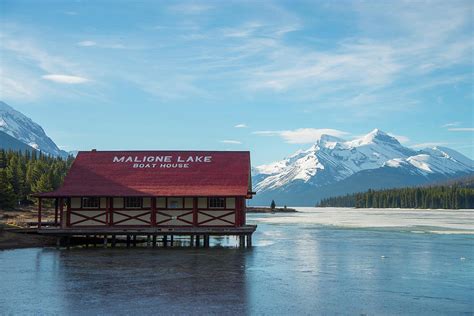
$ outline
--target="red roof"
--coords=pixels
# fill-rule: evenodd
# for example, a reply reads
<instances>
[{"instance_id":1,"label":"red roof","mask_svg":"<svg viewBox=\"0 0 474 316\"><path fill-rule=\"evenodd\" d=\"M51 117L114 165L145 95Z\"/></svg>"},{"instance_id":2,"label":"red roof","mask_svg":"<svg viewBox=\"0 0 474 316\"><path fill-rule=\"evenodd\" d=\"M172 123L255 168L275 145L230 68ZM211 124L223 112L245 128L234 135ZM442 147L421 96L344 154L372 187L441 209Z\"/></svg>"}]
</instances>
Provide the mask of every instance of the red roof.
<instances>
[{"instance_id":1,"label":"red roof","mask_svg":"<svg viewBox=\"0 0 474 316\"><path fill-rule=\"evenodd\" d=\"M43 197L90 196L248 196L251 190L250 175L250 153L246 151L115 151L88 151L86 152L79 152L65 179L62 187L55 191L37 195Z\"/></svg>"}]
</instances>

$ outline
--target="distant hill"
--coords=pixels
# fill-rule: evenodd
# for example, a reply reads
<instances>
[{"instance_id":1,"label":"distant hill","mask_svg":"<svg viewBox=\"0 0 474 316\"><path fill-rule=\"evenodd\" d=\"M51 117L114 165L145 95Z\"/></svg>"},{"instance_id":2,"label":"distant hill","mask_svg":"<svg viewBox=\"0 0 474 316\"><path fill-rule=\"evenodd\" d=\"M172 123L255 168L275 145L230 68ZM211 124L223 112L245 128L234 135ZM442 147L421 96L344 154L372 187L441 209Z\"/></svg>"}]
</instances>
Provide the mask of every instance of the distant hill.
<instances>
[{"instance_id":1,"label":"distant hill","mask_svg":"<svg viewBox=\"0 0 474 316\"><path fill-rule=\"evenodd\" d=\"M316 205L319 207L345 207L368 208L409 208L432 209L474 209L474 188L471 187L472 182L454 182L450 185L429 186L380 190L370 190L366 192L351 194L323 199Z\"/></svg>"},{"instance_id":2,"label":"distant hill","mask_svg":"<svg viewBox=\"0 0 474 316\"><path fill-rule=\"evenodd\" d=\"M0 133L10 135L10 138L2 136L0 139L0 148L7 149L16 149L22 146L17 143L19 142L28 146L28 148L33 148L47 154L57 157L67 158L68 153L59 149L57 145L48 137L42 127L26 116L13 108L4 102L0 101ZM11 141L13 137L17 142Z\"/></svg>"}]
</instances>

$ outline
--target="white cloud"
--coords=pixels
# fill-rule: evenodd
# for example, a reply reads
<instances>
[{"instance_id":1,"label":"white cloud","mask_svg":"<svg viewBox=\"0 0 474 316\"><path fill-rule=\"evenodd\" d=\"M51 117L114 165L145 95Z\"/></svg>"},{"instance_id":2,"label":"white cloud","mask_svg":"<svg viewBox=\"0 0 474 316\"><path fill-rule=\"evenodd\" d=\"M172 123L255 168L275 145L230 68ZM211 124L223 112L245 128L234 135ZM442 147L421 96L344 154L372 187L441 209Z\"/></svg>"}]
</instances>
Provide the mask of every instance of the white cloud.
<instances>
[{"instance_id":1,"label":"white cloud","mask_svg":"<svg viewBox=\"0 0 474 316\"><path fill-rule=\"evenodd\" d=\"M46 75L42 76L43 79L59 83L72 84L79 84L84 83L89 81L89 79L77 76L64 75L58 74L49 74L51 75Z\"/></svg>"},{"instance_id":2,"label":"white cloud","mask_svg":"<svg viewBox=\"0 0 474 316\"><path fill-rule=\"evenodd\" d=\"M470 127L465 127L467 128L448 128L448 131L457 132L474 132L474 128Z\"/></svg>"},{"instance_id":3,"label":"white cloud","mask_svg":"<svg viewBox=\"0 0 474 316\"><path fill-rule=\"evenodd\" d=\"M394 133L386 133L389 135L395 138L401 143L407 143L411 140L408 137L400 135L392 134Z\"/></svg>"},{"instance_id":4,"label":"white cloud","mask_svg":"<svg viewBox=\"0 0 474 316\"><path fill-rule=\"evenodd\" d=\"M95 46L98 44L94 41L87 40L79 42L76 44L79 46L88 47Z\"/></svg>"},{"instance_id":5,"label":"white cloud","mask_svg":"<svg viewBox=\"0 0 474 316\"><path fill-rule=\"evenodd\" d=\"M247 128L248 127L245 123L241 123L234 126L236 128Z\"/></svg>"},{"instance_id":6,"label":"white cloud","mask_svg":"<svg viewBox=\"0 0 474 316\"><path fill-rule=\"evenodd\" d=\"M194 14L200 14L205 12L213 8L212 6L200 4L186 3L182 4L180 4L174 5L169 7L169 9L178 13L185 14L193 15Z\"/></svg>"},{"instance_id":7,"label":"white cloud","mask_svg":"<svg viewBox=\"0 0 474 316\"><path fill-rule=\"evenodd\" d=\"M241 141L233 140L222 140L219 142L227 144L242 144L242 142Z\"/></svg>"},{"instance_id":8,"label":"white cloud","mask_svg":"<svg viewBox=\"0 0 474 316\"><path fill-rule=\"evenodd\" d=\"M422 143L409 146L416 149L429 148L439 146L444 146L449 144L445 142L425 142L427 143Z\"/></svg>"},{"instance_id":9,"label":"white cloud","mask_svg":"<svg viewBox=\"0 0 474 316\"><path fill-rule=\"evenodd\" d=\"M101 43L96 42L91 40L85 40L80 42L79 43L78 41L77 46L86 47L95 47L111 49L125 49L128 48L124 45L120 43L107 42Z\"/></svg>"},{"instance_id":10,"label":"white cloud","mask_svg":"<svg viewBox=\"0 0 474 316\"><path fill-rule=\"evenodd\" d=\"M456 122L458 121L454 122L447 123L443 125L442 124L442 128L445 128L452 127L460 125L460 122Z\"/></svg>"},{"instance_id":11,"label":"white cloud","mask_svg":"<svg viewBox=\"0 0 474 316\"><path fill-rule=\"evenodd\" d=\"M257 131L252 133L254 134L264 136L278 136L282 138L285 142L295 144L302 144L313 143L320 139L321 135L329 135L339 137L345 136L349 134L346 132L334 129L325 129L303 128L292 130L270 131Z\"/></svg>"}]
</instances>

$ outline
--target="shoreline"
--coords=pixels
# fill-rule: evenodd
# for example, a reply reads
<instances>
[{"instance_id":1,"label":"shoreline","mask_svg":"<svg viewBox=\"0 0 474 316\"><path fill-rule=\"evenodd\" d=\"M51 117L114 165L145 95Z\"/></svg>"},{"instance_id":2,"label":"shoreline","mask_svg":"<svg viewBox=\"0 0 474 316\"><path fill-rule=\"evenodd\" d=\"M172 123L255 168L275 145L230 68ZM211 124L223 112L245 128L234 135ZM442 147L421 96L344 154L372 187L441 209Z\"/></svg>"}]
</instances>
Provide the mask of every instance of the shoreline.
<instances>
[{"instance_id":1,"label":"shoreline","mask_svg":"<svg viewBox=\"0 0 474 316\"><path fill-rule=\"evenodd\" d=\"M293 208L283 207L285 208L276 208L272 209L269 207L247 207L246 209L246 213L272 213L270 214L277 213L295 213L299 212L295 209Z\"/></svg>"}]
</instances>

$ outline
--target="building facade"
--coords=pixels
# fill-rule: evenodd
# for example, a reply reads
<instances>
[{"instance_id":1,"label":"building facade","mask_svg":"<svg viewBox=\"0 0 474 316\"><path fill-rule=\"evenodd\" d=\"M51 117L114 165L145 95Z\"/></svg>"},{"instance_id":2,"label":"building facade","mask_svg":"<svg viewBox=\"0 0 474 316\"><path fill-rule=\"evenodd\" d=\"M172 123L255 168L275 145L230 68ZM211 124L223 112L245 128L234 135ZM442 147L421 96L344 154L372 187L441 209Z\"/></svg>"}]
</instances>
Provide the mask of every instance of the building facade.
<instances>
[{"instance_id":1,"label":"building facade","mask_svg":"<svg viewBox=\"0 0 474 316\"><path fill-rule=\"evenodd\" d=\"M55 206L55 223L63 229L72 228L90 228L111 227L116 228L165 227L243 227L246 222L245 216L246 200L252 197L250 166L250 153L243 151L236 152L202 151L93 151L79 152L61 187L57 191L39 194L39 229L41 225L41 209L43 199L53 199Z\"/></svg>"}]
</instances>

